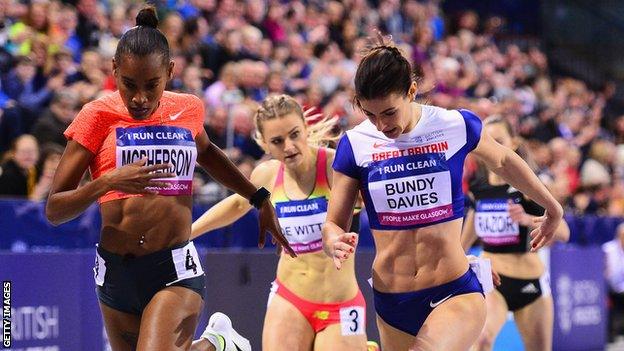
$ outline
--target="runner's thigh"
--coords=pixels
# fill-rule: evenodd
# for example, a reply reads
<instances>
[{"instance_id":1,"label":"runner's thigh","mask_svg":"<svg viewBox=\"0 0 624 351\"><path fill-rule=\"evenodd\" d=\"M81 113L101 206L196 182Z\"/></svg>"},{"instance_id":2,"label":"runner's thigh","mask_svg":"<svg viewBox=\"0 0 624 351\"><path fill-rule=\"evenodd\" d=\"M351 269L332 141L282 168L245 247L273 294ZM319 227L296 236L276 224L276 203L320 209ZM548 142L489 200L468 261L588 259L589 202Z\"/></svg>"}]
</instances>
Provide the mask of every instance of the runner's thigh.
<instances>
[{"instance_id":1,"label":"runner's thigh","mask_svg":"<svg viewBox=\"0 0 624 351\"><path fill-rule=\"evenodd\" d=\"M478 338L485 324L486 312L485 300L480 293L470 293L453 297L436 307L427 318L416 337L416 341L412 349L422 351L438 351L455 350L459 351L468 350Z\"/></svg>"},{"instance_id":2,"label":"runner's thigh","mask_svg":"<svg viewBox=\"0 0 624 351\"><path fill-rule=\"evenodd\" d=\"M140 316L119 311L112 308L104 304L100 303L100 309L101 309L106 331L111 347L113 351L131 351L136 349L140 325Z\"/></svg>"},{"instance_id":3,"label":"runner's thigh","mask_svg":"<svg viewBox=\"0 0 624 351\"><path fill-rule=\"evenodd\" d=\"M553 311L553 305L552 296L542 296L530 304L515 312L514 317L517 326L525 346L525 350L548 351L552 349L553 325L554 320Z\"/></svg>"},{"instance_id":4,"label":"runner's thigh","mask_svg":"<svg viewBox=\"0 0 624 351\"><path fill-rule=\"evenodd\" d=\"M315 335L311 326L298 309L297 309L289 302L277 294L271 298L265 317L263 332L263 350L286 351L308 351L312 350Z\"/></svg>"},{"instance_id":5,"label":"runner's thigh","mask_svg":"<svg viewBox=\"0 0 624 351\"><path fill-rule=\"evenodd\" d=\"M408 350L410 346L414 344L415 340L415 337L397 329L387 324L381 317L377 316L377 324L380 336L381 345L382 351L403 351Z\"/></svg>"},{"instance_id":6,"label":"runner's thigh","mask_svg":"<svg viewBox=\"0 0 624 351\"><path fill-rule=\"evenodd\" d=\"M502 327L507 319L508 307L502 295L496 290L494 290L486 295L486 318L485 325L476 343L475 349L481 351L491 351L495 340Z\"/></svg>"},{"instance_id":7,"label":"runner's thigh","mask_svg":"<svg viewBox=\"0 0 624 351\"><path fill-rule=\"evenodd\" d=\"M170 286L156 293L143 312L137 350L187 350L191 345L203 303L201 296L193 290L178 286Z\"/></svg>"},{"instance_id":8,"label":"runner's thigh","mask_svg":"<svg viewBox=\"0 0 624 351\"><path fill-rule=\"evenodd\" d=\"M348 351L357 351L366 350L367 338L365 332L365 325L357 325L356 331L353 332L354 324L349 321L344 324L340 323L334 324L328 326L317 334L314 343L314 350L317 351L332 350L332 349ZM361 329L361 331L357 331L357 329Z\"/></svg>"}]
</instances>

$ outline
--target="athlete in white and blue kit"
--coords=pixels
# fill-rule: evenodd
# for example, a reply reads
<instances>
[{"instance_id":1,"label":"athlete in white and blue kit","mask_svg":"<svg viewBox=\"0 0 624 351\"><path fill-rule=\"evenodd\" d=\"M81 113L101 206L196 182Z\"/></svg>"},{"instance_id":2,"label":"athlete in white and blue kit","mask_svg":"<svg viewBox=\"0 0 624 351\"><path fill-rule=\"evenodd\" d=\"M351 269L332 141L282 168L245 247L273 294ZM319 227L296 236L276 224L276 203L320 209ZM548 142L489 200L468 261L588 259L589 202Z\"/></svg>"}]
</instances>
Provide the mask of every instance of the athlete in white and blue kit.
<instances>
[{"instance_id":1,"label":"athlete in white and blue kit","mask_svg":"<svg viewBox=\"0 0 624 351\"><path fill-rule=\"evenodd\" d=\"M374 299L383 350L467 350L477 338L484 325L486 310L482 287L469 265L460 243L460 238L464 209L464 197L461 183L465 156L472 151L490 169L546 209L544 216L538 218L537 228L532 232L532 246L534 250L550 242L564 211L522 159L511 150L500 145L482 131L480 118L468 110L449 110L414 102L417 89L410 65L397 48L381 41L360 62L355 79L355 104L369 118L340 139L333 166L335 170L326 223L323 228L324 251L334 259L337 269L354 251L358 234L348 232L348 220L359 190L363 196L376 246L376 256L373 266Z\"/></svg>"}]
</instances>

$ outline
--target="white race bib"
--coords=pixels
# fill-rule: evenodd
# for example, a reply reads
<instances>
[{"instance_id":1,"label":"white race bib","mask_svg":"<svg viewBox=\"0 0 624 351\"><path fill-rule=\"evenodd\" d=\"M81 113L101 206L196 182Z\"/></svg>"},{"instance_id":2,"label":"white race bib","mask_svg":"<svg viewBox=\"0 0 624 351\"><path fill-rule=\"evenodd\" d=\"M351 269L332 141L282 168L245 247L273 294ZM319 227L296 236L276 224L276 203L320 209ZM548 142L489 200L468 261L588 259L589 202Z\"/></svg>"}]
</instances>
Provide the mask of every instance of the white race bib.
<instances>
[{"instance_id":1,"label":"white race bib","mask_svg":"<svg viewBox=\"0 0 624 351\"><path fill-rule=\"evenodd\" d=\"M190 242L182 248L175 249L171 251L173 262L176 270L177 278L178 279L165 285L169 286L176 282L190 278L201 276L204 274L202 266L196 249L192 241Z\"/></svg>"},{"instance_id":2,"label":"white race bib","mask_svg":"<svg viewBox=\"0 0 624 351\"><path fill-rule=\"evenodd\" d=\"M282 231L291 246L296 253L305 253L314 252L322 250L322 226L325 221L327 213L327 201L325 197L312 198L312 199L277 202L275 208Z\"/></svg>"},{"instance_id":3,"label":"white race bib","mask_svg":"<svg viewBox=\"0 0 624 351\"><path fill-rule=\"evenodd\" d=\"M158 180L169 184L165 187L151 189L157 190L160 195L192 195L192 183L197 154L196 146L192 134L188 129L174 126L144 126L129 128L116 128L116 167L119 168L127 164L135 162L143 158L147 158L146 165L165 164L171 164L171 168L165 171L174 173L175 177Z\"/></svg>"},{"instance_id":4,"label":"white race bib","mask_svg":"<svg viewBox=\"0 0 624 351\"><path fill-rule=\"evenodd\" d=\"M344 307L340 309L341 332L343 336L352 335L360 335L364 334L366 326L365 325L365 309L360 306L353 306L349 307Z\"/></svg>"},{"instance_id":5,"label":"white race bib","mask_svg":"<svg viewBox=\"0 0 624 351\"><path fill-rule=\"evenodd\" d=\"M105 281L106 269L106 263L105 261L99 254L96 249L96 254L94 268L93 267L94 274L94 278L96 285L101 286L103 286Z\"/></svg>"},{"instance_id":6,"label":"white race bib","mask_svg":"<svg viewBox=\"0 0 624 351\"><path fill-rule=\"evenodd\" d=\"M406 226L433 222L453 216L452 185L451 176L445 161L442 157L431 155L422 155L384 161L375 166L375 170L369 178L368 190L376 212L380 225Z\"/></svg>"},{"instance_id":7,"label":"white race bib","mask_svg":"<svg viewBox=\"0 0 624 351\"><path fill-rule=\"evenodd\" d=\"M475 231L480 238L486 243L490 245L505 245L518 243L520 240L519 234L520 234L518 223L513 221L509 215L507 199L488 199L477 201L474 221Z\"/></svg>"}]
</instances>

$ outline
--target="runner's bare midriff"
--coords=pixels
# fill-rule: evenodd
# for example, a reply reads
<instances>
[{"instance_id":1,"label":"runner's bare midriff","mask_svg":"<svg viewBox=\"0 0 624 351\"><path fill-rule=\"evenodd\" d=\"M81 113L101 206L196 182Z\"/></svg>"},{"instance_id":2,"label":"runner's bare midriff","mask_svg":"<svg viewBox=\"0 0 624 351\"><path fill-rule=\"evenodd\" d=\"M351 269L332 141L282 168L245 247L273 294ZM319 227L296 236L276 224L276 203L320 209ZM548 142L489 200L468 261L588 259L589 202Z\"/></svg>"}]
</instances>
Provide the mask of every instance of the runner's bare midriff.
<instances>
[{"instance_id":1,"label":"runner's bare midriff","mask_svg":"<svg viewBox=\"0 0 624 351\"><path fill-rule=\"evenodd\" d=\"M313 253L301 254L296 258L292 258L288 255L282 254L278 265L277 274L277 278L290 290L300 297L309 301L326 303L347 301L355 297L358 290L358 286L353 272L354 268L354 258L344 262L341 270L337 270L331 258L327 257L323 251Z\"/></svg>"},{"instance_id":2,"label":"runner's bare midriff","mask_svg":"<svg viewBox=\"0 0 624 351\"><path fill-rule=\"evenodd\" d=\"M101 204L102 226L100 244L102 248L115 254L140 256L164 249L185 241L189 239L192 220L192 198L188 196L143 196L105 202ZM143 234L145 238L143 245L138 244Z\"/></svg>"},{"instance_id":3,"label":"runner's bare midriff","mask_svg":"<svg viewBox=\"0 0 624 351\"><path fill-rule=\"evenodd\" d=\"M373 280L374 288L381 292L411 292L447 283L462 276L468 270L468 261L460 246L459 242L462 223L462 218L417 229L384 231L380 230L373 230L376 248L376 256L373 265Z\"/></svg>"},{"instance_id":4,"label":"runner's bare midriff","mask_svg":"<svg viewBox=\"0 0 624 351\"><path fill-rule=\"evenodd\" d=\"M482 257L486 258L490 258L492 265L492 269L498 273L507 276L520 279L533 279L538 278L544 273L544 266L538 254L534 252L520 253L492 253L483 251Z\"/></svg>"}]
</instances>

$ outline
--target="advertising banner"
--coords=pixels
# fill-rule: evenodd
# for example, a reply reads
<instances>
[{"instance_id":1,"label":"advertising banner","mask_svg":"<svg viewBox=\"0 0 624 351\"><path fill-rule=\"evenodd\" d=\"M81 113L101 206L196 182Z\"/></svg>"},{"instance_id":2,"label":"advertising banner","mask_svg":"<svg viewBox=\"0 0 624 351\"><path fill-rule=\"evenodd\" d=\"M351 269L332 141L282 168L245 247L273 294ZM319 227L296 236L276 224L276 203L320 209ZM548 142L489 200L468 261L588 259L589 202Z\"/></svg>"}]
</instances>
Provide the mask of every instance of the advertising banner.
<instances>
[{"instance_id":1,"label":"advertising banner","mask_svg":"<svg viewBox=\"0 0 624 351\"><path fill-rule=\"evenodd\" d=\"M103 343L102 335L103 325L94 289L93 276L93 254L85 252L68 254L50 253L9 253L0 255L0 278L3 282L3 317L10 309L10 319L3 319L3 327L8 329L6 323L10 321L10 337L3 335L3 346L10 344L11 350L45 351L68 350L101 350Z\"/></svg>"},{"instance_id":2,"label":"advertising banner","mask_svg":"<svg viewBox=\"0 0 624 351\"><path fill-rule=\"evenodd\" d=\"M553 350L580 351L604 350L606 343L606 327L607 315L605 298L606 294L603 274L604 268L604 256L600 247L584 248L574 248L569 247L551 250L550 258L551 272L551 284L555 309Z\"/></svg>"}]
</instances>

